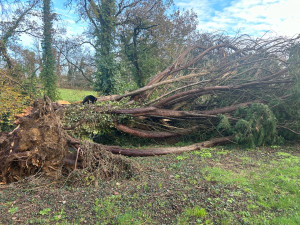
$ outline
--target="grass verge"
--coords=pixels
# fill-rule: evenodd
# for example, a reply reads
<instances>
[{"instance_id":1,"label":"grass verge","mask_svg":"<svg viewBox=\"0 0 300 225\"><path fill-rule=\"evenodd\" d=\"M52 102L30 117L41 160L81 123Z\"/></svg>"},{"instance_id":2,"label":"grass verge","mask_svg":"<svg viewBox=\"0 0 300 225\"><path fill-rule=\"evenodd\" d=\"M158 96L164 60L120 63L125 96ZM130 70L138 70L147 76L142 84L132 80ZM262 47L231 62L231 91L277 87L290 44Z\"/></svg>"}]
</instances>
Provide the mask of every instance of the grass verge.
<instances>
[{"instance_id":1,"label":"grass verge","mask_svg":"<svg viewBox=\"0 0 300 225\"><path fill-rule=\"evenodd\" d=\"M32 177L23 182L0 187L0 224L159 224L300 224L300 169L299 165L300 155L300 146L291 147L261 148L250 150L214 148L177 155L170 155L155 157L134 158L142 167L142 176L127 180L121 180L99 181L84 187L67 186L66 184L51 182L43 178Z\"/></svg>"}]
</instances>

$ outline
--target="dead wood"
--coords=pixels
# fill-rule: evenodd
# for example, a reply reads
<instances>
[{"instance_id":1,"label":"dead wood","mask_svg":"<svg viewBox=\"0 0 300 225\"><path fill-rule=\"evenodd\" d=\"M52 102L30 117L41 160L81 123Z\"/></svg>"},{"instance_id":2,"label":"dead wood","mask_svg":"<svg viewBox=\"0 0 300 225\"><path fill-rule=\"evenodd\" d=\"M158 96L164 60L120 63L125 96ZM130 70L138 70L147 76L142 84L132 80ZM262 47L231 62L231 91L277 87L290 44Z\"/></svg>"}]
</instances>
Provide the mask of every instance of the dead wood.
<instances>
[{"instance_id":1,"label":"dead wood","mask_svg":"<svg viewBox=\"0 0 300 225\"><path fill-rule=\"evenodd\" d=\"M280 37L271 39L252 39L246 35L234 38L230 38L218 35L209 35L193 46L188 47L182 54L178 56L174 63L158 74L144 87L116 97L116 101L128 96L135 100L140 107L125 109L120 108L106 111L110 113L121 115L129 115L133 117L129 124L119 124L115 127L121 131L138 137L150 138L162 135L168 137L177 133L174 127L181 127L185 130L187 122L191 126L202 125L203 132L216 129L220 120L219 114L225 114L226 118L230 120L230 125L234 126L239 118L234 118L234 112L240 107L248 107L253 103L262 103L267 104L274 99L282 99L295 83L295 78L290 71L289 48L298 43L300 37L292 39L287 39ZM165 118L173 120L173 128L159 128L155 123L151 123L151 118ZM145 126L139 126L146 121L139 121L140 116L147 117Z\"/></svg>"},{"instance_id":2,"label":"dead wood","mask_svg":"<svg viewBox=\"0 0 300 225\"><path fill-rule=\"evenodd\" d=\"M180 148L163 148L138 150L134 149L125 149L121 147L109 146L87 142L81 143L80 141L73 138L64 130L59 117L56 113L56 107L52 103L49 98L45 97L45 99L35 102L30 114L23 117L19 118L18 127L10 133L1 133L0 138L0 159L2 163L0 165L0 182L7 183L17 181L24 177L33 175L39 172L43 173L47 176L58 178L63 174L72 174L79 169L86 172L78 172L76 176L83 178L87 172L92 173L96 177L104 179L111 178L125 177L128 178L139 172L139 166L130 160L120 156L114 156L113 154L132 156L147 156L169 154L195 150L226 142L232 139L232 137L221 138ZM141 131L127 127L118 124L118 128L124 131L126 130L131 133L138 132L146 134L146 137L168 136L172 136L180 134L180 132L176 133L160 133ZM187 131L181 131L181 134Z\"/></svg>"},{"instance_id":3,"label":"dead wood","mask_svg":"<svg viewBox=\"0 0 300 225\"><path fill-rule=\"evenodd\" d=\"M208 148L219 144L223 144L231 142L233 138L232 136L228 136L230 137L225 137L217 138L199 143L195 143L195 144L183 147L175 147L157 148L137 149L129 149L123 148L116 146L104 146L103 144L103 148L115 154L119 154L127 156L154 156L170 154L181 153L190 151L199 150L204 148Z\"/></svg>"},{"instance_id":4,"label":"dead wood","mask_svg":"<svg viewBox=\"0 0 300 225\"><path fill-rule=\"evenodd\" d=\"M261 102L259 101L250 101L252 102L247 102L239 104L233 105L234 106L229 106L221 108L214 109L210 110L201 111L202 114L214 115L227 113L232 112L236 110L241 107L245 107L250 105L254 103Z\"/></svg>"},{"instance_id":5,"label":"dead wood","mask_svg":"<svg viewBox=\"0 0 300 225\"><path fill-rule=\"evenodd\" d=\"M112 99L115 100L120 100L125 97L130 96L134 96L145 92L146 91L162 86L176 82L186 80L197 77L200 77L209 73L207 72L203 72L201 73L191 74L184 76L176 78L163 81L153 84L148 84L147 86L143 87L131 92L129 92L119 96L116 96ZM104 96L106 97L108 96ZM105 99L107 98L103 98Z\"/></svg>"},{"instance_id":6,"label":"dead wood","mask_svg":"<svg viewBox=\"0 0 300 225\"><path fill-rule=\"evenodd\" d=\"M287 61L288 57L285 50L294 44L300 38L288 39L283 38L265 39L259 39L253 40L245 35L231 39L220 35L209 35L202 40L199 40L199 43L189 47L174 61L174 63L158 74L146 85L139 89L119 96L114 99L119 100L130 95L134 99L144 102L149 106L155 106L161 108L171 108L179 103L187 101L191 102L203 95L217 91L224 91L231 92L235 90L242 90L246 89L250 92L256 88L268 89L274 85L283 85L286 83L291 82L288 68L289 64ZM153 99L150 95L154 93L159 97ZM193 86L197 86L200 88L190 89Z\"/></svg>"},{"instance_id":7,"label":"dead wood","mask_svg":"<svg viewBox=\"0 0 300 225\"><path fill-rule=\"evenodd\" d=\"M285 69L268 76L256 81L253 81L242 84L236 85L217 86L198 88L200 89L193 89L175 94L169 97L162 100L154 105L156 107L171 107L171 106L183 101L190 100L200 97L202 95L210 93L217 91L224 91L243 90L247 88L251 89L256 87L259 88L264 88L269 85L280 83L282 84L283 83L290 82L290 80L280 80L268 81L281 75L282 75L287 72L287 69Z\"/></svg>"},{"instance_id":8,"label":"dead wood","mask_svg":"<svg viewBox=\"0 0 300 225\"><path fill-rule=\"evenodd\" d=\"M178 136L180 134L173 132L168 132L150 131L135 128L131 128L127 126L121 124L117 124L116 127L118 130L132 135L144 138L166 138Z\"/></svg>"},{"instance_id":9,"label":"dead wood","mask_svg":"<svg viewBox=\"0 0 300 225\"><path fill-rule=\"evenodd\" d=\"M111 110L111 113L122 114L129 114L133 116L150 116L154 117L171 118L179 118L190 119L209 118L217 118L217 116L216 115L212 115L205 113L189 111L179 111L175 110L161 109L154 107L146 107L144 108L116 110Z\"/></svg>"},{"instance_id":10,"label":"dead wood","mask_svg":"<svg viewBox=\"0 0 300 225\"><path fill-rule=\"evenodd\" d=\"M238 49L234 46L229 44L219 44L221 45L212 46L208 48L206 48L200 45L193 46L189 48L179 56L177 60L169 67L158 75L145 86L147 86L152 85L159 82L164 79L170 75L178 72L182 70L186 69L194 64L201 59L208 53L213 50L226 47L236 50ZM199 48L203 49L203 51L189 62L185 63L187 64L182 65L183 61L188 54L193 50Z\"/></svg>"},{"instance_id":11,"label":"dead wood","mask_svg":"<svg viewBox=\"0 0 300 225\"><path fill-rule=\"evenodd\" d=\"M159 139L163 139L172 137L176 137L181 135L185 135L198 130L199 128L199 126L194 126L190 128L186 129L180 129L172 127L173 128L171 132L164 131L156 131L144 130L136 128L129 127L121 124L116 124L115 126L118 130L134 136L136 136L144 138ZM170 127L169 125L165 125L166 127Z\"/></svg>"}]
</instances>

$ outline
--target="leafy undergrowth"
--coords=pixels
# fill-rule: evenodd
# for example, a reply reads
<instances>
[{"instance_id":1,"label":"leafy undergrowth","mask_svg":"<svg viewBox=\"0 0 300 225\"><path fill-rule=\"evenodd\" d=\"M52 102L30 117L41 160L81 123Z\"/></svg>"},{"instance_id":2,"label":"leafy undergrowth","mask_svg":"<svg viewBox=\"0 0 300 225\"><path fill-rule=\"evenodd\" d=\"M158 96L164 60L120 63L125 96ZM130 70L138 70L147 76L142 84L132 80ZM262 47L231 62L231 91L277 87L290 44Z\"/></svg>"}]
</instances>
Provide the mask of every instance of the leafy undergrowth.
<instances>
[{"instance_id":1,"label":"leafy undergrowth","mask_svg":"<svg viewBox=\"0 0 300 225\"><path fill-rule=\"evenodd\" d=\"M272 148L261 148L250 150L222 148L214 148L177 155L169 155L156 157L134 158L142 167L141 176L130 180L97 181L90 177L86 177L85 183L89 186L82 187L68 186L68 183L55 183L40 177L32 177L23 182L0 187L0 224L290 224L300 224L300 146L286 147L273 146Z\"/></svg>"}]
</instances>

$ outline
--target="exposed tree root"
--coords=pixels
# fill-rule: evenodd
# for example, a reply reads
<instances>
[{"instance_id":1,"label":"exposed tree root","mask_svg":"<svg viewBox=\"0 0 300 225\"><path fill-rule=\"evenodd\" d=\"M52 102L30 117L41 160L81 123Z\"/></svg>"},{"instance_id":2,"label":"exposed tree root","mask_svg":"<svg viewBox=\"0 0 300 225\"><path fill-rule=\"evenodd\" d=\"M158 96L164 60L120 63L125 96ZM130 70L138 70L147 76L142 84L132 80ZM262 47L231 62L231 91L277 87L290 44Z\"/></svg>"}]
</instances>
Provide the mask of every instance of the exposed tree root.
<instances>
[{"instance_id":1,"label":"exposed tree root","mask_svg":"<svg viewBox=\"0 0 300 225\"><path fill-rule=\"evenodd\" d=\"M68 151L68 136L61 132L61 125L50 100L46 97L45 101L40 101L36 102L32 113L25 117L20 118L18 127L13 131L6 135L6 139L4 142L0 142L0 156L1 162L0 169L1 173L0 178L4 182L16 181L25 176L34 174L39 171L46 173L48 175L56 177L60 175L60 169L62 166L62 162Z\"/></svg>"},{"instance_id":2,"label":"exposed tree root","mask_svg":"<svg viewBox=\"0 0 300 225\"><path fill-rule=\"evenodd\" d=\"M136 149L128 149L116 146L109 146L86 142L83 143L69 136L62 126L58 113L61 109L51 102L49 98L45 97L45 99L35 102L34 107L29 114L18 119L18 127L10 133L0 133L0 183L7 183L17 181L24 177L33 175L39 172L43 173L47 176L57 178L64 174L76 175L80 180L85 176L104 179L113 178L128 178L139 173L139 166L131 160L122 156L151 156L185 152L199 149L230 141L233 137L228 137L220 138L184 147L166 148ZM120 129L131 129L130 132L138 132L120 124ZM149 132L148 135L156 135L158 134ZM176 133L171 135L177 135Z\"/></svg>"},{"instance_id":3,"label":"exposed tree root","mask_svg":"<svg viewBox=\"0 0 300 225\"><path fill-rule=\"evenodd\" d=\"M44 101L42 100L35 102L34 107L30 114L18 120L19 125L15 130L10 133L0 133L0 183L7 183L17 181L24 177L36 174L37 172L41 172L48 176L56 178L60 177L64 171L70 172L75 169L75 163L77 168L89 168L88 171L93 172L97 170L100 177L106 178L111 177L118 177L125 173L134 174L133 170L138 168L135 166L130 166L130 160L120 156L115 156L108 152L100 146L85 144L80 145L80 141L73 139L63 128L55 106L47 96ZM79 156L71 150L81 148ZM131 172L126 171L132 169Z\"/></svg>"}]
</instances>

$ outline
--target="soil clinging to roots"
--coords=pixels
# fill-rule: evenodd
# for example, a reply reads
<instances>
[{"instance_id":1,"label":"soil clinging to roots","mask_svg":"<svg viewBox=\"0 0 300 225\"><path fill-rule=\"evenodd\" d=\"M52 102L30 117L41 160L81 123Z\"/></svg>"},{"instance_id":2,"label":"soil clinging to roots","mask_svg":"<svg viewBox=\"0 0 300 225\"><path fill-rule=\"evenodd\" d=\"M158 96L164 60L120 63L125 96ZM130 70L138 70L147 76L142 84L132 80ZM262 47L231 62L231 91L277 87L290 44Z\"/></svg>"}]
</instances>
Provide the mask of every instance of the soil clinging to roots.
<instances>
[{"instance_id":1,"label":"soil clinging to roots","mask_svg":"<svg viewBox=\"0 0 300 225\"><path fill-rule=\"evenodd\" d=\"M108 178L129 177L137 171L137 166L132 164L131 160L122 156L118 156L106 151L96 144L86 142L81 145L79 141L72 138L68 134L63 128L59 115L61 109L51 102L49 98L45 96L44 100L40 100L36 101L30 114L18 120L18 127L10 133L0 133L0 183L8 183L17 181L25 177L41 172L50 177L59 178L63 172L68 174L75 169L84 169L84 172L93 173L95 177ZM76 150L73 153L70 149Z\"/></svg>"}]
</instances>

